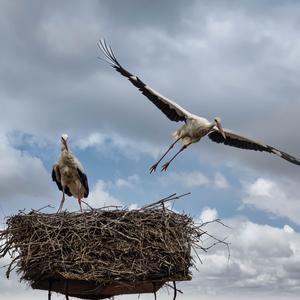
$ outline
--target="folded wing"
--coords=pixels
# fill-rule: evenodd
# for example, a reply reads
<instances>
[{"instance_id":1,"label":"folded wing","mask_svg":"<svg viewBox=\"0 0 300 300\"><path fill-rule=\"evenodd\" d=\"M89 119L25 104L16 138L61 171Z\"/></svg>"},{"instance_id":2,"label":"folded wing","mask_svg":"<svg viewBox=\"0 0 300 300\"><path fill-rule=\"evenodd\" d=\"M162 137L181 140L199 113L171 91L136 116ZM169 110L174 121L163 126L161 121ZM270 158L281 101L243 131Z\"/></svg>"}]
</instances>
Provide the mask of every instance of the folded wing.
<instances>
[{"instance_id":1,"label":"folded wing","mask_svg":"<svg viewBox=\"0 0 300 300\"><path fill-rule=\"evenodd\" d=\"M63 190L61 182L61 176L58 164L56 164L53 166L52 173L52 180L56 182L58 188L61 192ZM73 196L72 195L69 188L68 187L67 185L64 192L69 196Z\"/></svg>"},{"instance_id":2,"label":"folded wing","mask_svg":"<svg viewBox=\"0 0 300 300\"><path fill-rule=\"evenodd\" d=\"M89 194L89 190L88 181L86 174L83 172L82 172L80 168L77 168L77 172L78 172L81 184L84 186L85 190L84 197L87 198Z\"/></svg>"}]
</instances>

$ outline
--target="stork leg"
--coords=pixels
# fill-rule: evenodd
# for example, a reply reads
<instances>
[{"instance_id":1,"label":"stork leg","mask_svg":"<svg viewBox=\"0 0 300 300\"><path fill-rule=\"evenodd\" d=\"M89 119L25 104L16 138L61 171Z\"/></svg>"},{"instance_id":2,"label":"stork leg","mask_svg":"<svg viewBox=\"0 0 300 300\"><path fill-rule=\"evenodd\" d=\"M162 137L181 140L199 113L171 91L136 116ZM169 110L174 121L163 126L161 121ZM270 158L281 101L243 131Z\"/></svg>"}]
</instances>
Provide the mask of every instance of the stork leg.
<instances>
[{"instance_id":1,"label":"stork leg","mask_svg":"<svg viewBox=\"0 0 300 300\"><path fill-rule=\"evenodd\" d=\"M79 203L81 214L83 212L81 202L81 198L80 194L81 196L80 192L81 184L78 184L77 188L78 186L78 195L77 193L78 205Z\"/></svg>"},{"instance_id":2,"label":"stork leg","mask_svg":"<svg viewBox=\"0 0 300 300\"><path fill-rule=\"evenodd\" d=\"M181 138L177 138L179 139L175 140L175 142L173 142L164 154L155 164L151 166L149 170L150 170L150 175L153 172L155 172L158 165L161 161L174 146Z\"/></svg>"},{"instance_id":3,"label":"stork leg","mask_svg":"<svg viewBox=\"0 0 300 300\"><path fill-rule=\"evenodd\" d=\"M58 213L62 211L63 205L65 200L65 196L64 189L63 190L62 199L61 200L59 208L57 212Z\"/></svg>"},{"instance_id":4,"label":"stork leg","mask_svg":"<svg viewBox=\"0 0 300 300\"><path fill-rule=\"evenodd\" d=\"M191 144L189 144L182 146L182 147L171 159L162 166L161 171L167 171L167 169L170 163L174 160L176 156L189 146Z\"/></svg>"},{"instance_id":5,"label":"stork leg","mask_svg":"<svg viewBox=\"0 0 300 300\"><path fill-rule=\"evenodd\" d=\"M81 203L81 199L79 198L78 197L78 202L80 207L80 211L83 212Z\"/></svg>"}]
</instances>

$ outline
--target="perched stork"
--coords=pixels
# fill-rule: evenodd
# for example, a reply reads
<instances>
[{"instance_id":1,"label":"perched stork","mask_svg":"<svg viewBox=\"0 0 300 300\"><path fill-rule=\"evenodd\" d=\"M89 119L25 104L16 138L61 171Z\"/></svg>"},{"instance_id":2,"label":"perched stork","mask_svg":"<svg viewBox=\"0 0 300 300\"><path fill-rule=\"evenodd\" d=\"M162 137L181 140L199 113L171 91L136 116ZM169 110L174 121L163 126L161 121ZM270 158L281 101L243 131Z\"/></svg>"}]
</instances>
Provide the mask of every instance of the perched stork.
<instances>
[{"instance_id":1,"label":"perched stork","mask_svg":"<svg viewBox=\"0 0 300 300\"><path fill-rule=\"evenodd\" d=\"M168 161L162 166L161 171L166 170L175 157L190 145L197 142L206 135L214 142L223 144L239 148L266 152L275 154L284 159L296 165L300 165L300 160L282 151L263 143L255 141L226 129L222 129L221 120L218 116L211 122L204 118L193 114L189 112L173 101L162 95L143 82L137 77L122 67L116 58L112 49L104 40L99 40L98 45L105 58L99 58L105 61L123 76L127 77L130 82L136 87L156 106L172 121L182 121L186 124L173 133L175 140L160 159L155 164L150 167L150 173L156 170L157 166L166 155L174 146L179 140L183 145L179 151Z\"/></svg>"},{"instance_id":2,"label":"perched stork","mask_svg":"<svg viewBox=\"0 0 300 300\"><path fill-rule=\"evenodd\" d=\"M52 178L57 184L59 190L62 191L62 197L58 212L62 211L63 206L65 199L65 194L77 198L80 207L81 213L82 211L81 200L83 197L87 198L89 193L89 189L87 177L84 171L83 167L80 162L70 150L68 144L68 134L62 134L61 139L61 153L60 157L56 162L53 167L52 172Z\"/></svg>"}]
</instances>

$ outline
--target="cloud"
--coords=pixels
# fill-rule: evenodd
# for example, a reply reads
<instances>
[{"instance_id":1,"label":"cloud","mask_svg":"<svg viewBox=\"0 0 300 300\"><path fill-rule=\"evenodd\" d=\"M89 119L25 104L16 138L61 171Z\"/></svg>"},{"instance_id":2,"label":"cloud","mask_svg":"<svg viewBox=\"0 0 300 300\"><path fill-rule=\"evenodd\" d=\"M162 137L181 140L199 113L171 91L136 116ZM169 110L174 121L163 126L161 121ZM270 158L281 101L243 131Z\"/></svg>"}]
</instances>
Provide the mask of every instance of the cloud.
<instances>
[{"instance_id":1,"label":"cloud","mask_svg":"<svg viewBox=\"0 0 300 300\"><path fill-rule=\"evenodd\" d=\"M163 185L178 184L184 187L191 187L189 188L198 187L209 187L207 186L213 187L217 189L225 189L229 187L229 185L227 179L219 172L215 174L213 178L211 178L204 174L198 171L192 171L190 172L169 172L167 177L160 177L160 181Z\"/></svg>"},{"instance_id":2,"label":"cloud","mask_svg":"<svg viewBox=\"0 0 300 300\"><path fill-rule=\"evenodd\" d=\"M120 200L115 197L109 192L107 188L107 184L102 180L98 180L95 185L91 191L87 200L87 203L93 207L94 208L100 208L106 206L122 206L122 204Z\"/></svg>"},{"instance_id":3,"label":"cloud","mask_svg":"<svg viewBox=\"0 0 300 300\"><path fill-rule=\"evenodd\" d=\"M209 222L217 219L218 217L218 213L216 209L214 208L212 209L208 207L204 207L206 208L203 208L201 213L199 217L201 223Z\"/></svg>"},{"instance_id":4,"label":"cloud","mask_svg":"<svg viewBox=\"0 0 300 300\"><path fill-rule=\"evenodd\" d=\"M134 203L132 204L130 204L128 208L130 210L135 210L139 208L138 204Z\"/></svg>"},{"instance_id":5,"label":"cloud","mask_svg":"<svg viewBox=\"0 0 300 300\"><path fill-rule=\"evenodd\" d=\"M297 184L291 181L286 180L282 181L278 181L265 178L257 178L254 182L250 182L244 183L244 196L241 201L246 205L248 205L264 211L269 212L279 217L287 217L296 224L300 224L299 218L300 212L300 196L299 189Z\"/></svg>"},{"instance_id":6,"label":"cloud","mask_svg":"<svg viewBox=\"0 0 300 300\"><path fill-rule=\"evenodd\" d=\"M1 99L0 124L3 131L20 131L56 142L62 132L67 132L74 140L81 141L80 149L112 152L112 156L142 161L143 154L155 158L171 143L170 133L182 124L171 122L147 99L119 74L96 58L100 55L95 42L101 37L106 37L121 63L153 88L177 102L188 110L212 120L214 116L221 116L224 128L231 128L248 136L265 142L296 156L300 148L297 128L300 108L298 79L300 75L299 11L300 5L297 1L191 1L187 3L168 0L154 3L143 0L133 0L116 4L112 1L64 2L57 1L45 2L30 0L16 4L12 1L5 0L0 3L0 35L2 40L0 70L0 95ZM247 151L212 143L206 138L182 155L196 163L198 158L205 171L191 174L179 167L174 177L162 179L161 183L186 186L201 190L199 187L232 188L234 194L234 183L227 174L212 173L225 164L231 168L233 176L257 178L245 182L243 203L280 217L288 217L296 223L299 215L297 184L300 178L299 168L273 155ZM271 263L278 264L278 270L282 270L285 261L274 260L271 252L270 263L264 261L270 253L258 247L269 234L278 239L281 253L283 233L289 236L287 248L297 249L298 245L290 246L290 240L298 240L298 233L287 224L283 229L257 227L264 233L255 244L257 250L248 255L250 250L240 247L237 251L236 265L230 266L228 274L219 270L228 270L225 256L216 251L209 266L220 265L217 275L209 273L195 281L196 293L188 295L188 299L198 299L200 286L206 293L206 298L223 298L215 289L228 284L227 293L235 282L244 288L232 287L236 298L240 299L249 289L263 291L254 281L267 282L277 271ZM41 160L45 163L44 157L23 151L24 142L15 147L5 136L0 152L0 165L10 169L0 171L0 199L13 199L17 197L46 197L51 189L51 182ZM120 178L107 172L105 180L97 183L90 192L96 208L104 203L122 202L111 193L118 186L123 193L135 180L128 177ZM281 278L287 296L271 291L272 299L299 297L299 293L294 297L294 283L291 270L297 275L298 259L294 254L285 277ZM8 299L16 299L30 292L29 299L41 297L16 285L4 297ZM246 230L247 220L236 222ZM207 218L215 213L211 208L206 210ZM248 277L248 287L242 282L245 273ZM246 233L234 231L241 240ZM263 275L249 279L256 272ZM274 250L278 245L268 241ZM265 255L260 261L256 255ZM77 205L76 201L69 201L71 205ZM206 173L213 164L214 170ZM266 181L257 183L258 178ZM255 230L250 225L248 231ZM270 295L263 294L265 300ZM290 283L290 295L287 290Z\"/></svg>"},{"instance_id":7,"label":"cloud","mask_svg":"<svg viewBox=\"0 0 300 300\"><path fill-rule=\"evenodd\" d=\"M52 195L51 175L45 168L42 162L39 158L30 155L24 151L18 150L12 147L6 134L0 131L0 197L2 201L8 201L19 197L24 199L27 198L32 198L36 199L41 197L46 198Z\"/></svg>"},{"instance_id":8,"label":"cloud","mask_svg":"<svg viewBox=\"0 0 300 300\"><path fill-rule=\"evenodd\" d=\"M229 184L226 178L219 172L215 174L214 181L214 185L217 187L215 188L222 189L227 189L229 186Z\"/></svg>"},{"instance_id":9,"label":"cloud","mask_svg":"<svg viewBox=\"0 0 300 300\"><path fill-rule=\"evenodd\" d=\"M288 225L286 223L283 228L284 231L288 233L293 233L294 231L294 229Z\"/></svg>"},{"instance_id":10,"label":"cloud","mask_svg":"<svg viewBox=\"0 0 300 300\"><path fill-rule=\"evenodd\" d=\"M186 173L188 172L170 172L167 177L161 177L160 179L161 183L165 185L170 184L179 184L186 187L194 187L207 186L210 182L208 178L203 174L202 173L197 171Z\"/></svg>"},{"instance_id":11,"label":"cloud","mask_svg":"<svg viewBox=\"0 0 300 300\"><path fill-rule=\"evenodd\" d=\"M113 133L109 134L105 133L92 133L85 138L82 138L77 141L77 145L79 148L84 150L88 148L95 148L99 151L104 152L110 151L111 149L118 150L121 154L126 156L131 159L138 159L140 154L145 154L149 155L153 157L157 157L160 150L156 148L145 142L140 142L126 138L117 134Z\"/></svg>"},{"instance_id":12,"label":"cloud","mask_svg":"<svg viewBox=\"0 0 300 300\"><path fill-rule=\"evenodd\" d=\"M115 183L116 187L121 188L132 188L136 186L140 181L140 177L136 174L135 174L128 176L126 179L122 178L117 178Z\"/></svg>"},{"instance_id":13,"label":"cloud","mask_svg":"<svg viewBox=\"0 0 300 300\"><path fill-rule=\"evenodd\" d=\"M278 228L266 225L260 225L244 219L235 219L224 220L224 222L232 228L232 230L226 229L227 233L230 232L230 236L228 240L230 243L230 259L228 262L228 253L226 247L218 246L205 253L199 253L204 263L197 265L199 272L193 270L193 282L186 284L191 290L200 295L215 295L216 299L221 296L230 295L234 299L239 298L239 295L256 297L265 295L267 298L272 296L276 299L281 297L294 298L299 293L300 277L300 269L296 267L300 262L300 254L299 250L300 242L300 234L295 232L288 232L283 228ZM225 228L218 231L214 233L220 236L224 234ZM201 285L197 284L201 281Z\"/></svg>"},{"instance_id":14,"label":"cloud","mask_svg":"<svg viewBox=\"0 0 300 300\"><path fill-rule=\"evenodd\" d=\"M116 5L106 1L90 1L84 4L78 1L61 5L56 0L46 4L31 0L25 5L16 6L2 0L0 13L1 19L0 36L7 41L2 48L0 95L3 109L0 113L1 125L4 129L11 128L54 138L64 131L82 138L94 132L108 132L115 137L104 136L114 146L119 146L124 152L128 145L130 155L134 156L137 151L155 156L170 140L169 135L178 125L169 121L161 112L122 77L96 58L100 54L95 44L99 37L104 36L110 41L121 63L130 71L135 73L148 84L193 112L211 119L216 115L222 116L224 125L283 149L296 155L299 148L299 138L295 138L299 111L299 87L298 82L300 61L298 55L300 44L297 39L299 30L298 14L299 3L287 0L283 6L278 0L265 10L266 4L259 1L241 3L193 1L187 5L167 1L150 5L145 1L133 1L116 9ZM215 163L236 163L254 170L299 177L297 169L275 157L233 149L229 150L224 146L210 145L201 142L205 160ZM139 13L135 14L132 8L139 9ZM279 125L272 120L281 120Z\"/></svg>"}]
</instances>

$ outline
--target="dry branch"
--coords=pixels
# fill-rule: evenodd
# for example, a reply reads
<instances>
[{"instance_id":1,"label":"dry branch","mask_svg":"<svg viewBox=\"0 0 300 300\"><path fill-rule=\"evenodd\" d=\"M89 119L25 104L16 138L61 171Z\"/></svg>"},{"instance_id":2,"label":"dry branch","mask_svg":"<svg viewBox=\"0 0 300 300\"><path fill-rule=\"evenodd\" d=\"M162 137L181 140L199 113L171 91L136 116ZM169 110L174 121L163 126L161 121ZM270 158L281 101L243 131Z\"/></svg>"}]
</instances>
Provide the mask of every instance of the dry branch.
<instances>
[{"instance_id":1,"label":"dry branch","mask_svg":"<svg viewBox=\"0 0 300 300\"><path fill-rule=\"evenodd\" d=\"M33 288L44 288L54 286L55 280L61 280L65 282L64 290L71 289L71 283L75 281L81 284L91 283L96 290L99 286L103 288L116 283L132 285L142 282L150 282L154 286L161 287L166 281L191 280L190 268L194 263L191 253L192 248L207 250L201 247L201 237L210 235L201 226L195 224L192 218L185 214L179 214L162 206L163 202L171 200L176 195L172 195L151 205L135 210L120 209L116 208L110 210L96 209L83 213L71 213L49 214L33 211L27 214L22 211L15 215L8 218L6 230L0 231L0 259L8 254L13 258L7 270L7 278L15 267L23 280L29 282ZM215 239L215 243L224 241ZM174 283L175 295L177 291Z\"/></svg>"}]
</instances>

